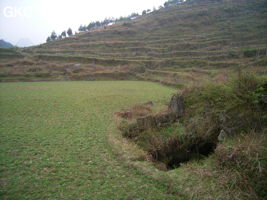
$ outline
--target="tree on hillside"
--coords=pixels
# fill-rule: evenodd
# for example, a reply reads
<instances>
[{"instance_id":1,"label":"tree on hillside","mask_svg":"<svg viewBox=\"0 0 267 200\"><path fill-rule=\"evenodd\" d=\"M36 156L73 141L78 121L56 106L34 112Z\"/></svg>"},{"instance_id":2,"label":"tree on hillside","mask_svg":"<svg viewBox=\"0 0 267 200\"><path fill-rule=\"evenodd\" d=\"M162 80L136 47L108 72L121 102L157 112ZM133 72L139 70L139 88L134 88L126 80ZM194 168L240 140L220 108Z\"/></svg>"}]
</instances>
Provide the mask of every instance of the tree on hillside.
<instances>
[{"instance_id":1,"label":"tree on hillside","mask_svg":"<svg viewBox=\"0 0 267 200\"><path fill-rule=\"evenodd\" d=\"M168 7L173 5L182 3L185 1L183 0L168 0L168 1L164 3L164 7Z\"/></svg>"},{"instance_id":2,"label":"tree on hillside","mask_svg":"<svg viewBox=\"0 0 267 200\"><path fill-rule=\"evenodd\" d=\"M59 34L58 39L62 39L62 36L60 35Z\"/></svg>"},{"instance_id":3,"label":"tree on hillside","mask_svg":"<svg viewBox=\"0 0 267 200\"><path fill-rule=\"evenodd\" d=\"M51 34L50 38L53 40L56 40L57 39L57 35L55 31L54 30Z\"/></svg>"},{"instance_id":4,"label":"tree on hillside","mask_svg":"<svg viewBox=\"0 0 267 200\"><path fill-rule=\"evenodd\" d=\"M128 17L131 18L138 17L140 15L137 13L133 13Z\"/></svg>"},{"instance_id":5,"label":"tree on hillside","mask_svg":"<svg viewBox=\"0 0 267 200\"><path fill-rule=\"evenodd\" d=\"M87 26L80 25L79 29L78 29L80 32L87 31Z\"/></svg>"},{"instance_id":6,"label":"tree on hillside","mask_svg":"<svg viewBox=\"0 0 267 200\"><path fill-rule=\"evenodd\" d=\"M80 27L79 26L78 31L82 32L83 30L83 26L81 24Z\"/></svg>"},{"instance_id":7,"label":"tree on hillside","mask_svg":"<svg viewBox=\"0 0 267 200\"><path fill-rule=\"evenodd\" d=\"M127 17L125 17L121 16L120 18L115 21L122 21L127 20Z\"/></svg>"},{"instance_id":8,"label":"tree on hillside","mask_svg":"<svg viewBox=\"0 0 267 200\"><path fill-rule=\"evenodd\" d=\"M63 31L61 34L62 38L65 37L66 37L66 31Z\"/></svg>"},{"instance_id":9,"label":"tree on hillside","mask_svg":"<svg viewBox=\"0 0 267 200\"><path fill-rule=\"evenodd\" d=\"M95 23L97 27L101 26L101 23L98 21L95 22Z\"/></svg>"},{"instance_id":10,"label":"tree on hillside","mask_svg":"<svg viewBox=\"0 0 267 200\"><path fill-rule=\"evenodd\" d=\"M142 13L142 15L145 15L147 12L145 9Z\"/></svg>"},{"instance_id":11,"label":"tree on hillside","mask_svg":"<svg viewBox=\"0 0 267 200\"><path fill-rule=\"evenodd\" d=\"M70 27L67 31L68 36L72 36L73 34L72 29Z\"/></svg>"},{"instance_id":12,"label":"tree on hillside","mask_svg":"<svg viewBox=\"0 0 267 200\"><path fill-rule=\"evenodd\" d=\"M48 38L47 36L46 42L50 42L52 40L50 36Z\"/></svg>"},{"instance_id":13,"label":"tree on hillside","mask_svg":"<svg viewBox=\"0 0 267 200\"><path fill-rule=\"evenodd\" d=\"M95 26L94 22L92 22L87 26L87 30L90 30L94 28Z\"/></svg>"},{"instance_id":14,"label":"tree on hillside","mask_svg":"<svg viewBox=\"0 0 267 200\"><path fill-rule=\"evenodd\" d=\"M108 25L111 21L110 19L106 18L105 20L101 22L101 25L104 26Z\"/></svg>"}]
</instances>

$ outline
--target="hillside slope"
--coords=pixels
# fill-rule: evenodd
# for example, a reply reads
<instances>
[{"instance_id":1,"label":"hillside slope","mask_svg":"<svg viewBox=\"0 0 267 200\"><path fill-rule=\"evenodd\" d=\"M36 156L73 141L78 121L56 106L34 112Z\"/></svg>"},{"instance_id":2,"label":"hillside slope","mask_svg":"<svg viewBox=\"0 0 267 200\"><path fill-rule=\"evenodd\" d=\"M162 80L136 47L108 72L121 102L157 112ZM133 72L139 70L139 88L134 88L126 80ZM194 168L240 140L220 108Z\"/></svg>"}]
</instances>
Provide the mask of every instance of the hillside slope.
<instances>
[{"instance_id":1,"label":"hillside slope","mask_svg":"<svg viewBox=\"0 0 267 200\"><path fill-rule=\"evenodd\" d=\"M58 40L34 47L21 50L19 59L6 60L4 55L13 56L8 53L1 52L2 63L1 68L1 79L36 79L48 79L83 80L106 79L122 79L135 78L156 80L165 77L172 82L178 80L194 81L195 77L207 78L203 75L214 76L226 69L253 67L256 71L264 71L262 66L266 66L266 60L267 28L266 24L267 14L267 4L265 0L257 0L253 1L247 0L193 0L180 4L167 7L139 17L137 19L120 22L110 26L98 28L90 31L80 33L68 38Z\"/></svg>"}]
</instances>

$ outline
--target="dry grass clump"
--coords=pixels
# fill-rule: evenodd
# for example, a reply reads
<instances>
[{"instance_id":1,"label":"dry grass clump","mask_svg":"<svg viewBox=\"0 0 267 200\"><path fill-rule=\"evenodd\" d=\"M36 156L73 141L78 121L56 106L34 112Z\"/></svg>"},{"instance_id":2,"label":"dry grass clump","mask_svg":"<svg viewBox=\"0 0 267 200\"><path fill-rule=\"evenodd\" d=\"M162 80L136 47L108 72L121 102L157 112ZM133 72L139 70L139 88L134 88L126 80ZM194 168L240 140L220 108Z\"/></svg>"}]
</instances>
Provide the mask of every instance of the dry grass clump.
<instances>
[{"instance_id":1,"label":"dry grass clump","mask_svg":"<svg viewBox=\"0 0 267 200\"><path fill-rule=\"evenodd\" d=\"M145 116L151 113L152 111L151 107L152 109L153 104L152 102L148 102L142 105L136 105L129 109L126 109L115 113L114 116L116 117L130 120L135 118Z\"/></svg>"},{"instance_id":2,"label":"dry grass clump","mask_svg":"<svg viewBox=\"0 0 267 200\"><path fill-rule=\"evenodd\" d=\"M216 162L215 166L227 175L226 182L226 186L232 185L237 188L248 193L249 199L258 199L263 198L267 196L267 153L266 149L267 139L263 134L257 134L253 132L252 133L240 136L231 142L221 144L216 148L214 157Z\"/></svg>"}]
</instances>

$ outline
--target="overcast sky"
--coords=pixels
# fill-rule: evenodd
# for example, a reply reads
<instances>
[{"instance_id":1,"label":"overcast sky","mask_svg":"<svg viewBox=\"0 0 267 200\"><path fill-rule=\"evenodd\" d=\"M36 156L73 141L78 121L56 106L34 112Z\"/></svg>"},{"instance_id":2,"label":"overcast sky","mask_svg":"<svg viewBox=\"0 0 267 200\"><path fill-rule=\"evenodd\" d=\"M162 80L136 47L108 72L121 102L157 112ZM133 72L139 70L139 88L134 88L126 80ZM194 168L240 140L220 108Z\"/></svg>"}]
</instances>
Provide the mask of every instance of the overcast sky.
<instances>
[{"instance_id":1,"label":"overcast sky","mask_svg":"<svg viewBox=\"0 0 267 200\"><path fill-rule=\"evenodd\" d=\"M67 0L0 0L0 38L17 45L18 41L23 38L27 38L31 40L33 44L39 44L44 42L54 29L58 34L70 27L75 31L81 24L86 25L90 23L91 21L102 20L108 17L113 17L117 18L121 16L126 16L134 12L140 13L146 9L153 9L153 6L157 8L167 0Z\"/></svg>"}]
</instances>

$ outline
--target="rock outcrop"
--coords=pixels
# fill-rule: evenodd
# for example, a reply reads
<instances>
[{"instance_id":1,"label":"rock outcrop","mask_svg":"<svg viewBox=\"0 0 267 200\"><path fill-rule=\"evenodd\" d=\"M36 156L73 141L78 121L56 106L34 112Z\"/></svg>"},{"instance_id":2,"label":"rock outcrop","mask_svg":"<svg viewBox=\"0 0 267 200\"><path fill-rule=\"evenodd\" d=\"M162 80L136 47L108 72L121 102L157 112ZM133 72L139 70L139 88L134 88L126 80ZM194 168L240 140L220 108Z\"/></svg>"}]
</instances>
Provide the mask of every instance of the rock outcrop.
<instances>
[{"instance_id":1,"label":"rock outcrop","mask_svg":"<svg viewBox=\"0 0 267 200\"><path fill-rule=\"evenodd\" d=\"M169 104L168 110L162 113L155 115L147 114L149 115L141 116L136 118L136 122L128 124L124 122L124 125L119 129L122 131L123 135L127 137L132 138L136 136L141 132L150 129L163 127L175 122L176 121L180 118L184 116L184 99L182 95L178 94L174 95L173 96ZM127 112L127 116L132 114L128 113Z\"/></svg>"},{"instance_id":2,"label":"rock outcrop","mask_svg":"<svg viewBox=\"0 0 267 200\"><path fill-rule=\"evenodd\" d=\"M184 97L180 94L177 94L173 95L169 104L169 108L171 112L175 113L175 114L177 118L185 116L184 115L185 110L184 107Z\"/></svg>"}]
</instances>

